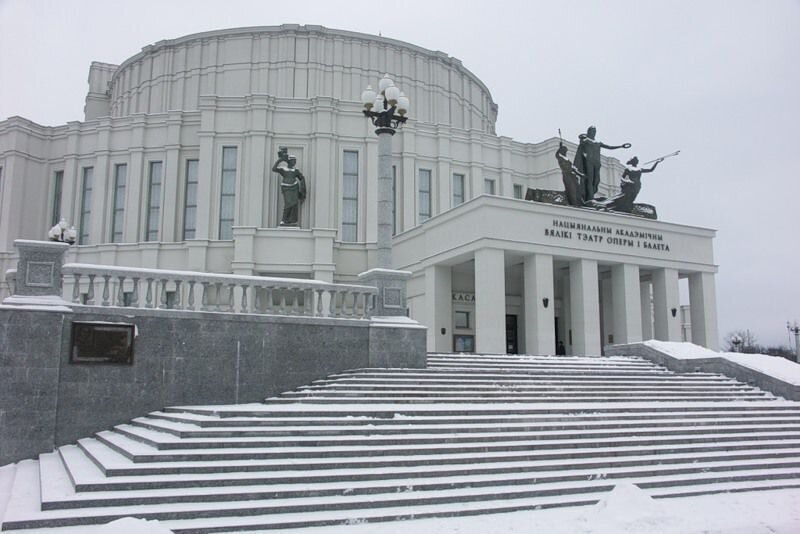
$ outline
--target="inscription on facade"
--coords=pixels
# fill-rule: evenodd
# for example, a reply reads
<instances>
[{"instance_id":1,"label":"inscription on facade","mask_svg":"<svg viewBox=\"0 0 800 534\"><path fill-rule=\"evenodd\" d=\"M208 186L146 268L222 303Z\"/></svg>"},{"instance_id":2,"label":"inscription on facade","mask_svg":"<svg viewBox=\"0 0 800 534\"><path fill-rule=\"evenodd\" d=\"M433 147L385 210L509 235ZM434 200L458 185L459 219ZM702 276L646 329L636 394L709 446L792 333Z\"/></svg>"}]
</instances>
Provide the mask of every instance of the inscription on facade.
<instances>
[{"instance_id":1,"label":"inscription on facade","mask_svg":"<svg viewBox=\"0 0 800 534\"><path fill-rule=\"evenodd\" d=\"M452 298L453 302L466 303L475 303L475 293L456 292L452 292Z\"/></svg>"},{"instance_id":2,"label":"inscription on facade","mask_svg":"<svg viewBox=\"0 0 800 534\"><path fill-rule=\"evenodd\" d=\"M670 246L664 239L662 233L626 228L615 228L610 226L589 224L557 219L553 219L551 228L544 228L544 236L564 240L596 243L611 248L638 248L659 251L670 252Z\"/></svg>"}]
</instances>

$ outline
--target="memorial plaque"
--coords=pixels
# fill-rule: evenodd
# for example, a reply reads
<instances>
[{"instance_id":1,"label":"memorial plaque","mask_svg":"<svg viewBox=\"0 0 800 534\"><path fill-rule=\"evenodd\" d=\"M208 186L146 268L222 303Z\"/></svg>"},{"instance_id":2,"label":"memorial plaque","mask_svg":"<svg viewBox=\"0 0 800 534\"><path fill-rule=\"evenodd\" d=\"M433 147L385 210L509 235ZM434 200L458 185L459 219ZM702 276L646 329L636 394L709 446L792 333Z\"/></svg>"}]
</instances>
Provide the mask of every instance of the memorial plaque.
<instances>
[{"instance_id":1,"label":"memorial plaque","mask_svg":"<svg viewBox=\"0 0 800 534\"><path fill-rule=\"evenodd\" d=\"M72 327L70 362L75 363L110 364L122 364L133 365L133 344L135 329L133 324L73 322Z\"/></svg>"}]
</instances>

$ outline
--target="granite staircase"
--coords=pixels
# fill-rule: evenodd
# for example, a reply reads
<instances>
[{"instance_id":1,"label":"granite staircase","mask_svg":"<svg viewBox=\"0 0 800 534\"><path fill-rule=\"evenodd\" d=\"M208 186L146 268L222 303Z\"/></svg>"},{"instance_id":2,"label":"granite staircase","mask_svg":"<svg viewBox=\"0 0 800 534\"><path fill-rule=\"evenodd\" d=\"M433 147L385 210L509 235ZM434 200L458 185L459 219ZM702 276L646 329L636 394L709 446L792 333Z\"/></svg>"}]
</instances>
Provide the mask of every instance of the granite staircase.
<instances>
[{"instance_id":1,"label":"granite staircase","mask_svg":"<svg viewBox=\"0 0 800 534\"><path fill-rule=\"evenodd\" d=\"M643 359L626 357L568 357L429 355L429 369L360 369L337 374L258 404L167 408L19 464L2 531L63 527L99 524L127 516L156 520L178 533L236 532L428 517L480 514L594 503L623 479L636 484L655 498L800 487L800 403L787 401L721 375L702 373L676 374Z\"/></svg>"}]
</instances>

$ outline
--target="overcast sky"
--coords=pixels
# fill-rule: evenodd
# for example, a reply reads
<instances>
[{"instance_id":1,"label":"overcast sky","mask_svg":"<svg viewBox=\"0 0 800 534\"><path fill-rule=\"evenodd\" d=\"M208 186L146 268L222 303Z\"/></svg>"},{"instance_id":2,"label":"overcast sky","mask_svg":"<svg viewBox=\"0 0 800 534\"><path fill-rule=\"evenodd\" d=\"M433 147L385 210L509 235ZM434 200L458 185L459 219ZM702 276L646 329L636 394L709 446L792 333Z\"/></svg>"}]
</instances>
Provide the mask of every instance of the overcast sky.
<instances>
[{"instance_id":1,"label":"overcast sky","mask_svg":"<svg viewBox=\"0 0 800 534\"><path fill-rule=\"evenodd\" d=\"M800 320L800 169L800 150L794 133L800 118L800 4L799 0L573 1L441 1L353 2L337 0L227 1L0 0L0 120L15 114L48 126L82 119L90 61L120 63L150 43L208 30L289 23L314 24L394 38L455 56L487 85L500 109L496 133L523 142L540 142L561 132L572 141L591 124L598 126L598 139L610 144L633 143L633 148L619 157L638 155L643 162L680 149L681 155L667 160L654 173L645 176L640 201L657 205L660 220L718 229L715 248L720 337L735 329L751 329L762 344L789 345L786 320Z\"/></svg>"}]
</instances>

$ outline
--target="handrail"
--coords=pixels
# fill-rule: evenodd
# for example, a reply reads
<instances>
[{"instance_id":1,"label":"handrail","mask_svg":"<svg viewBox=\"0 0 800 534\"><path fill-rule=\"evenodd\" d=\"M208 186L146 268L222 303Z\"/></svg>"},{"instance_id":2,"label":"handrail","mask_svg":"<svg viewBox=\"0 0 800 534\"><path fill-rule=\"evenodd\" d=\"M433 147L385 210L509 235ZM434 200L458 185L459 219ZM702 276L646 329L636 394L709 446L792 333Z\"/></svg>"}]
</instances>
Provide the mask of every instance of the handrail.
<instances>
[{"instance_id":1,"label":"handrail","mask_svg":"<svg viewBox=\"0 0 800 534\"><path fill-rule=\"evenodd\" d=\"M317 280L252 276L96 265L92 264L68 263L62 267L66 291L71 285L71 300L76 303L93 305L202 311L220 311L245 314L268 314L328 317L368 318L374 308L378 288L370 286L329 283Z\"/></svg>"}]
</instances>

